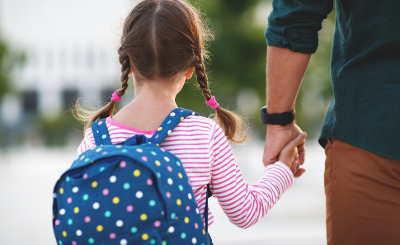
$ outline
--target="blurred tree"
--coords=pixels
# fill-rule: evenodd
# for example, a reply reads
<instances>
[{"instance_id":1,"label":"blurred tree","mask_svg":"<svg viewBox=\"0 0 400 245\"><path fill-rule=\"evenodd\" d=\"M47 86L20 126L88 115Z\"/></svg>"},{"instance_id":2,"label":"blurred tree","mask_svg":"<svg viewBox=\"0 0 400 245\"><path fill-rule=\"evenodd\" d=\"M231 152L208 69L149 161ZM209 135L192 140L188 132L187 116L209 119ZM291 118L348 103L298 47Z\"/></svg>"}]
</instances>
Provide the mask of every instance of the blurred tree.
<instances>
[{"instance_id":1,"label":"blurred tree","mask_svg":"<svg viewBox=\"0 0 400 245\"><path fill-rule=\"evenodd\" d=\"M221 106L235 110L237 106L237 97L241 91L250 89L261 98L261 104L265 104L265 87L266 41L263 34L267 25L267 18L271 9L271 1L263 0L191 0L190 2L200 9L209 20L209 24L215 35L215 40L210 43L209 48L211 58L207 65L207 73L209 77L211 91L216 97ZM330 78L329 67L331 46L334 24L334 12L323 23L324 27L320 33L320 42L318 51L313 56L297 100L296 109L297 123L312 136L317 136L323 117L332 98L332 90L330 84ZM177 98L178 104L196 111L203 115L208 115L214 111L206 106L194 77L191 82L185 86ZM247 114L250 125L254 131L258 132L261 138L264 138L265 128L260 121L259 108L252 114ZM255 103L254 107L262 106Z\"/></svg>"}]
</instances>

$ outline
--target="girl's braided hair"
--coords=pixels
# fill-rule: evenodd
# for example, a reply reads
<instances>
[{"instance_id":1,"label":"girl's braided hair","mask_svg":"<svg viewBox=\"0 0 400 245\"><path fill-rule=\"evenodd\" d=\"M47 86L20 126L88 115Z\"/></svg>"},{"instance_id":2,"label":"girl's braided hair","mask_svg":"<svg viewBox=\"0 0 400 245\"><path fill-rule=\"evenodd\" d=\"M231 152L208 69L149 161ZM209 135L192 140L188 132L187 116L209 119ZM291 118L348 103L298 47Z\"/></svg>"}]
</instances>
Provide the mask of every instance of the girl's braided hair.
<instances>
[{"instance_id":1,"label":"girl's braided hair","mask_svg":"<svg viewBox=\"0 0 400 245\"><path fill-rule=\"evenodd\" d=\"M205 47L205 43L213 38L211 33L204 25L197 10L188 3L182 0L143 0L136 5L124 22L121 40L121 46L118 51L121 65L121 87L116 94L122 98L128 86L129 74L132 70L136 77L150 80L157 77L170 78L194 66L198 84L207 102L211 97L203 58L208 56ZM237 143L243 142L246 136L241 118L230 111L217 107L215 119L223 130L228 140ZM113 115L116 102L112 101L99 110L92 112L84 110L77 103L75 109L76 116L87 123L85 129L89 128L93 121Z\"/></svg>"}]
</instances>

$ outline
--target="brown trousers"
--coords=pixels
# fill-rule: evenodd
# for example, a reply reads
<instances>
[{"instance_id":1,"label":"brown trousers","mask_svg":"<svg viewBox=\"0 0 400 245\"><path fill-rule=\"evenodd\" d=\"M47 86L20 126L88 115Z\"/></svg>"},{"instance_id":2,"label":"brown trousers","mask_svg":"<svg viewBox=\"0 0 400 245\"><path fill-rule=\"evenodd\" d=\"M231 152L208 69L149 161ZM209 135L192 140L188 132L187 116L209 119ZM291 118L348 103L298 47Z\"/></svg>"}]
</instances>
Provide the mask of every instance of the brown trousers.
<instances>
[{"instance_id":1,"label":"brown trousers","mask_svg":"<svg viewBox=\"0 0 400 245\"><path fill-rule=\"evenodd\" d=\"M326 159L324 178L327 212L326 222L327 226L327 245L400 245L400 160L396 160L380 156L353 146L336 139L329 139L325 149Z\"/></svg>"}]
</instances>

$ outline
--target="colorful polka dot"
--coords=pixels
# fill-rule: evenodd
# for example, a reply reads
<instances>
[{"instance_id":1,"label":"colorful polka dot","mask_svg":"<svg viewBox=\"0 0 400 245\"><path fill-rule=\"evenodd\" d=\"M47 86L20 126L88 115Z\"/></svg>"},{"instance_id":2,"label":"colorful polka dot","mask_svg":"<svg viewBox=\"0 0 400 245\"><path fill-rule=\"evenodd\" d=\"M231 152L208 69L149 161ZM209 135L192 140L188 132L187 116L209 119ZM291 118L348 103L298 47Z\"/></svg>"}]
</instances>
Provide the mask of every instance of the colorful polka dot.
<instances>
[{"instance_id":1,"label":"colorful polka dot","mask_svg":"<svg viewBox=\"0 0 400 245\"><path fill-rule=\"evenodd\" d=\"M166 196L167 198L171 198L171 193L170 192L166 192Z\"/></svg>"},{"instance_id":2,"label":"colorful polka dot","mask_svg":"<svg viewBox=\"0 0 400 245\"><path fill-rule=\"evenodd\" d=\"M177 216L176 215L175 213L171 213L171 219L173 219Z\"/></svg>"},{"instance_id":3,"label":"colorful polka dot","mask_svg":"<svg viewBox=\"0 0 400 245\"><path fill-rule=\"evenodd\" d=\"M198 229L199 227L198 223L195 223L194 225L195 229Z\"/></svg>"},{"instance_id":4,"label":"colorful polka dot","mask_svg":"<svg viewBox=\"0 0 400 245\"><path fill-rule=\"evenodd\" d=\"M184 176L180 173L178 173L178 176L181 180L183 177Z\"/></svg>"},{"instance_id":5,"label":"colorful polka dot","mask_svg":"<svg viewBox=\"0 0 400 245\"><path fill-rule=\"evenodd\" d=\"M66 210L64 209L60 209L59 213L60 215L64 215L66 212Z\"/></svg>"},{"instance_id":6,"label":"colorful polka dot","mask_svg":"<svg viewBox=\"0 0 400 245\"><path fill-rule=\"evenodd\" d=\"M142 240L147 240L149 238L148 234L144 233L142 236Z\"/></svg>"},{"instance_id":7,"label":"colorful polka dot","mask_svg":"<svg viewBox=\"0 0 400 245\"><path fill-rule=\"evenodd\" d=\"M152 179L148 178L150 179L147 179L146 184L150 186L151 184L152 186Z\"/></svg>"},{"instance_id":8,"label":"colorful polka dot","mask_svg":"<svg viewBox=\"0 0 400 245\"><path fill-rule=\"evenodd\" d=\"M81 156L80 160L81 160L85 158L85 155Z\"/></svg>"},{"instance_id":9,"label":"colorful polka dot","mask_svg":"<svg viewBox=\"0 0 400 245\"><path fill-rule=\"evenodd\" d=\"M122 149L121 152L123 153L127 153L129 151L126 149Z\"/></svg>"},{"instance_id":10,"label":"colorful polka dot","mask_svg":"<svg viewBox=\"0 0 400 245\"><path fill-rule=\"evenodd\" d=\"M126 162L125 161L121 161L119 166L122 168L125 168L126 166Z\"/></svg>"},{"instance_id":11,"label":"colorful polka dot","mask_svg":"<svg viewBox=\"0 0 400 245\"><path fill-rule=\"evenodd\" d=\"M147 215L145 214L141 214L140 217L141 220L143 221L147 220Z\"/></svg>"},{"instance_id":12,"label":"colorful polka dot","mask_svg":"<svg viewBox=\"0 0 400 245\"><path fill-rule=\"evenodd\" d=\"M174 117L176 115L173 111L172 113L171 111L170 116Z\"/></svg>"},{"instance_id":13,"label":"colorful polka dot","mask_svg":"<svg viewBox=\"0 0 400 245\"><path fill-rule=\"evenodd\" d=\"M167 181L168 184L171 185L173 184L173 180L170 178L168 178Z\"/></svg>"},{"instance_id":14,"label":"colorful polka dot","mask_svg":"<svg viewBox=\"0 0 400 245\"><path fill-rule=\"evenodd\" d=\"M127 245L128 243L126 239L121 239L120 241L120 245Z\"/></svg>"},{"instance_id":15,"label":"colorful polka dot","mask_svg":"<svg viewBox=\"0 0 400 245\"><path fill-rule=\"evenodd\" d=\"M60 224L60 220L56 219L58 220L55 220L55 224L56 226Z\"/></svg>"},{"instance_id":16,"label":"colorful polka dot","mask_svg":"<svg viewBox=\"0 0 400 245\"><path fill-rule=\"evenodd\" d=\"M187 217L185 217L184 220L185 223L189 223L189 218Z\"/></svg>"},{"instance_id":17,"label":"colorful polka dot","mask_svg":"<svg viewBox=\"0 0 400 245\"><path fill-rule=\"evenodd\" d=\"M157 178L161 178L161 173L157 172L157 174L156 172Z\"/></svg>"},{"instance_id":18,"label":"colorful polka dot","mask_svg":"<svg viewBox=\"0 0 400 245\"><path fill-rule=\"evenodd\" d=\"M168 162L171 160L169 158L165 156L164 159L167 163Z\"/></svg>"},{"instance_id":19,"label":"colorful polka dot","mask_svg":"<svg viewBox=\"0 0 400 245\"><path fill-rule=\"evenodd\" d=\"M126 209L128 213L129 212L132 212L134 208L133 207L132 205L128 205Z\"/></svg>"},{"instance_id":20,"label":"colorful polka dot","mask_svg":"<svg viewBox=\"0 0 400 245\"><path fill-rule=\"evenodd\" d=\"M86 216L84 219L85 222L88 223L92 220L91 219L89 216Z\"/></svg>"},{"instance_id":21,"label":"colorful polka dot","mask_svg":"<svg viewBox=\"0 0 400 245\"><path fill-rule=\"evenodd\" d=\"M132 227L131 229L131 233L135 233L139 230L135 227Z\"/></svg>"},{"instance_id":22,"label":"colorful polka dot","mask_svg":"<svg viewBox=\"0 0 400 245\"><path fill-rule=\"evenodd\" d=\"M102 149L103 148L100 148L96 149L96 152L100 152Z\"/></svg>"},{"instance_id":23,"label":"colorful polka dot","mask_svg":"<svg viewBox=\"0 0 400 245\"><path fill-rule=\"evenodd\" d=\"M118 204L120 201L119 197L114 197L112 200L112 201L114 204Z\"/></svg>"},{"instance_id":24,"label":"colorful polka dot","mask_svg":"<svg viewBox=\"0 0 400 245\"><path fill-rule=\"evenodd\" d=\"M123 221L122 220L118 220L116 223L117 228L118 227L122 227L123 225Z\"/></svg>"},{"instance_id":25,"label":"colorful polka dot","mask_svg":"<svg viewBox=\"0 0 400 245\"><path fill-rule=\"evenodd\" d=\"M155 163L158 167L159 166L161 165L160 161L156 160Z\"/></svg>"},{"instance_id":26,"label":"colorful polka dot","mask_svg":"<svg viewBox=\"0 0 400 245\"><path fill-rule=\"evenodd\" d=\"M181 119L181 121L184 120L184 117L181 117L180 121Z\"/></svg>"},{"instance_id":27,"label":"colorful polka dot","mask_svg":"<svg viewBox=\"0 0 400 245\"><path fill-rule=\"evenodd\" d=\"M64 189L62 188L60 188L59 191L60 194L63 194L64 193Z\"/></svg>"},{"instance_id":28,"label":"colorful polka dot","mask_svg":"<svg viewBox=\"0 0 400 245\"><path fill-rule=\"evenodd\" d=\"M139 177L141 173L140 170L136 169L137 170L134 170L133 174L135 177Z\"/></svg>"},{"instance_id":29,"label":"colorful polka dot","mask_svg":"<svg viewBox=\"0 0 400 245\"><path fill-rule=\"evenodd\" d=\"M157 221L154 222L154 226L156 227L160 227L161 226L161 222L157 220Z\"/></svg>"},{"instance_id":30,"label":"colorful polka dot","mask_svg":"<svg viewBox=\"0 0 400 245\"><path fill-rule=\"evenodd\" d=\"M186 207L186 211L189 211L190 210L190 206L189 205Z\"/></svg>"},{"instance_id":31,"label":"colorful polka dot","mask_svg":"<svg viewBox=\"0 0 400 245\"><path fill-rule=\"evenodd\" d=\"M172 226L170 226L167 231L169 233L173 233L175 230L176 229Z\"/></svg>"},{"instance_id":32,"label":"colorful polka dot","mask_svg":"<svg viewBox=\"0 0 400 245\"><path fill-rule=\"evenodd\" d=\"M116 234L114 233L110 233L109 236L110 239L115 239L116 238Z\"/></svg>"},{"instance_id":33,"label":"colorful polka dot","mask_svg":"<svg viewBox=\"0 0 400 245\"><path fill-rule=\"evenodd\" d=\"M77 244L74 240L73 242L72 240L71 245L77 245Z\"/></svg>"},{"instance_id":34,"label":"colorful polka dot","mask_svg":"<svg viewBox=\"0 0 400 245\"><path fill-rule=\"evenodd\" d=\"M184 186L180 185L178 187L180 191L183 191L183 187Z\"/></svg>"},{"instance_id":35,"label":"colorful polka dot","mask_svg":"<svg viewBox=\"0 0 400 245\"><path fill-rule=\"evenodd\" d=\"M203 235L207 234L206 233L204 229L202 231Z\"/></svg>"},{"instance_id":36,"label":"colorful polka dot","mask_svg":"<svg viewBox=\"0 0 400 245\"><path fill-rule=\"evenodd\" d=\"M149 202L149 206L154 207L156 204L155 200L150 200Z\"/></svg>"},{"instance_id":37,"label":"colorful polka dot","mask_svg":"<svg viewBox=\"0 0 400 245\"><path fill-rule=\"evenodd\" d=\"M162 127L160 127L156 130L159 131L163 130L162 129Z\"/></svg>"},{"instance_id":38,"label":"colorful polka dot","mask_svg":"<svg viewBox=\"0 0 400 245\"><path fill-rule=\"evenodd\" d=\"M104 122L100 121L99 120L98 125L100 125Z\"/></svg>"},{"instance_id":39,"label":"colorful polka dot","mask_svg":"<svg viewBox=\"0 0 400 245\"><path fill-rule=\"evenodd\" d=\"M148 158L146 156L142 156L142 158L141 159L146 162L148 161Z\"/></svg>"},{"instance_id":40,"label":"colorful polka dot","mask_svg":"<svg viewBox=\"0 0 400 245\"><path fill-rule=\"evenodd\" d=\"M89 244L92 244L96 241L92 238L89 238L88 240Z\"/></svg>"},{"instance_id":41,"label":"colorful polka dot","mask_svg":"<svg viewBox=\"0 0 400 245\"><path fill-rule=\"evenodd\" d=\"M104 215L106 216L104 217L108 217L107 218L111 216L111 211L107 210L108 211L105 211Z\"/></svg>"},{"instance_id":42,"label":"colorful polka dot","mask_svg":"<svg viewBox=\"0 0 400 245\"><path fill-rule=\"evenodd\" d=\"M114 176L111 176L109 180L110 180L111 183L115 183L117 179L116 176L112 175Z\"/></svg>"},{"instance_id":43,"label":"colorful polka dot","mask_svg":"<svg viewBox=\"0 0 400 245\"><path fill-rule=\"evenodd\" d=\"M153 151L151 151L151 154L155 156L157 155L157 153Z\"/></svg>"},{"instance_id":44,"label":"colorful polka dot","mask_svg":"<svg viewBox=\"0 0 400 245\"><path fill-rule=\"evenodd\" d=\"M169 172L172 172L173 170L169 165L167 168Z\"/></svg>"},{"instance_id":45,"label":"colorful polka dot","mask_svg":"<svg viewBox=\"0 0 400 245\"><path fill-rule=\"evenodd\" d=\"M191 193L188 193L188 197L191 201L192 197Z\"/></svg>"},{"instance_id":46,"label":"colorful polka dot","mask_svg":"<svg viewBox=\"0 0 400 245\"><path fill-rule=\"evenodd\" d=\"M137 191L136 194L136 198L140 199L141 198L143 197L143 192L141 191Z\"/></svg>"},{"instance_id":47,"label":"colorful polka dot","mask_svg":"<svg viewBox=\"0 0 400 245\"><path fill-rule=\"evenodd\" d=\"M176 203L179 207L182 203L183 202L179 199L178 200L177 198Z\"/></svg>"},{"instance_id":48,"label":"colorful polka dot","mask_svg":"<svg viewBox=\"0 0 400 245\"><path fill-rule=\"evenodd\" d=\"M181 238L184 239L186 238L186 233L181 233Z\"/></svg>"},{"instance_id":49,"label":"colorful polka dot","mask_svg":"<svg viewBox=\"0 0 400 245\"><path fill-rule=\"evenodd\" d=\"M70 177L68 175L66 178L67 183L68 182L70 181Z\"/></svg>"},{"instance_id":50,"label":"colorful polka dot","mask_svg":"<svg viewBox=\"0 0 400 245\"><path fill-rule=\"evenodd\" d=\"M195 244L197 243L197 239L196 238L192 238L192 243Z\"/></svg>"},{"instance_id":51,"label":"colorful polka dot","mask_svg":"<svg viewBox=\"0 0 400 245\"><path fill-rule=\"evenodd\" d=\"M68 219L67 223L69 224L67 225L72 225L73 224L73 220L72 219Z\"/></svg>"},{"instance_id":52,"label":"colorful polka dot","mask_svg":"<svg viewBox=\"0 0 400 245\"><path fill-rule=\"evenodd\" d=\"M79 190L79 188L75 186L75 187L72 188L72 192L75 193L77 193Z\"/></svg>"},{"instance_id":53,"label":"colorful polka dot","mask_svg":"<svg viewBox=\"0 0 400 245\"><path fill-rule=\"evenodd\" d=\"M89 195L88 194L84 194L82 198L84 201L88 200L89 199Z\"/></svg>"},{"instance_id":54,"label":"colorful polka dot","mask_svg":"<svg viewBox=\"0 0 400 245\"><path fill-rule=\"evenodd\" d=\"M70 204L72 203L72 198L70 197L68 198L67 199L67 203Z\"/></svg>"},{"instance_id":55,"label":"colorful polka dot","mask_svg":"<svg viewBox=\"0 0 400 245\"><path fill-rule=\"evenodd\" d=\"M82 231L81 230L77 230L76 233L77 236L82 236Z\"/></svg>"},{"instance_id":56,"label":"colorful polka dot","mask_svg":"<svg viewBox=\"0 0 400 245\"><path fill-rule=\"evenodd\" d=\"M123 187L126 191L127 190L130 188L130 185L127 181L126 183L124 183Z\"/></svg>"},{"instance_id":57,"label":"colorful polka dot","mask_svg":"<svg viewBox=\"0 0 400 245\"><path fill-rule=\"evenodd\" d=\"M93 204L93 209L98 209L100 206L101 205L97 202L96 202L94 203Z\"/></svg>"},{"instance_id":58,"label":"colorful polka dot","mask_svg":"<svg viewBox=\"0 0 400 245\"><path fill-rule=\"evenodd\" d=\"M167 134L170 135L172 131L170 130L168 130Z\"/></svg>"},{"instance_id":59,"label":"colorful polka dot","mask_svg":"<svg viewBox=\"0 0 400 245\"><path fill-rule=\"evenodd\" d=\"M103 188L102 194L105 196L109 194L109 191L106 187L104 190Z\"/></svg>"},{"instance_id":60,"label":"colorful polka dot","mask_svg":"<svg viewBox=\"0 0 400 245\"><path fill-rule=\"evenodd\" d=\"M98 225L96 228L96 229L98 232L102 232L103 230L103 226L102 225Z\"/></svg>"},{"instance_id":61,"label":"colorful polka dot","mask_svg":"<svg viewBox=\"0 0 400 245\"><path fill-rule=\"evenodd\" d=\"M67 232L65 231L63 231L62 234L65 238L67 236Z\"/></svg>"},{"instance_id":62,"label":"colorful polka dot","mask_svg":"<svg viewBox=\"0 0 400 245\"><path fill-rule=\"evenodd\" d=\"M88 174L86 172L83 176L83 179L87 179L88 178Z\"/></svg>"},{"instance_id":63,"label":"colorful polka dot","mask_svg":"<svg viewBox=\"0 0 400 245\"><path fill-rule=\"evenodd\" d=\"M92 188L96 188L98 186L98 182L97 181L93 181L91 184Z\"/></svg>"},{"instance_id":64,"label":"colorful polka dot","mask_svg":"<svg viewBox=\"0 0 400 245\"><path fill-rule=\"evenodd\" d=\"M137 152L142 153L143 151L141 148L137 148L136 150Z\"/></svg>"},{"instance_id":65,"label":"colorful polka dot","mask_svg":"<svg viewBox=\"0 0 400 245\"><path fill-rule=\"evenodd\" d=\"M149 243L149 244L153 245L157 242L156 241L155 239L151 239Z\"/></svg>"},{"instance_id":66,"label":"colorful polka dot","mask_svg":"<svg viewBox=\"0 0 400 245\"><path fill-rule=\"evenodd\" d=\"M177 166L181 166L181 163L178 161L176 162Z\"/></svg>"},{"instance_id":67,"label":"colorful polka dot","mask_svg":"<svg viewBox=\"0 0 400 245\"><path fill-rule=\"evenodd\" d=\"M99 170L99 172L103 172L105 169L104 165L103 168L102 166ZM103 152L103 154L104 154L104 153Z\"/></svg>"},{"instance_id":68,"label":"colorful polka dot","mask_svg":"<svg viewBox=\"0 0 400 245\"><path fill-rule=\"evenodd\" d=\"M101 137L103 138L101 139L106 139L107 137L106 133L105 135L104 133Z\"/></svg>"}]
</instances>

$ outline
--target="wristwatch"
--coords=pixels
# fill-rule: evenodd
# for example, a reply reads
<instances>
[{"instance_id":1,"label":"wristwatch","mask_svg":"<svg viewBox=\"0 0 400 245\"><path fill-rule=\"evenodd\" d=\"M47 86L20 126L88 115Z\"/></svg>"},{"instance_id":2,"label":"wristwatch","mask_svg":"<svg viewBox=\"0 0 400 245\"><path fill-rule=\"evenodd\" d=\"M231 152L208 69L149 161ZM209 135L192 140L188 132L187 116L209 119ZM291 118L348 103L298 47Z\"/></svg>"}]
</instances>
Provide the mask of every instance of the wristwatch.
<instances>
[{"instance_id":1,"label":"wristwatch","mask_svg":"<svg viewBox=\"0 0 400 245\"><path fill-rule=\"evenodd\" d=\"M290 112L286 112L278 114L267 114L267 106L265 106L261 108L261 117L262 123L266 125L267 124L281 125L284 126L294 121L295 117L295 113L294 110Z\"/></svg>"}]
</instances>

